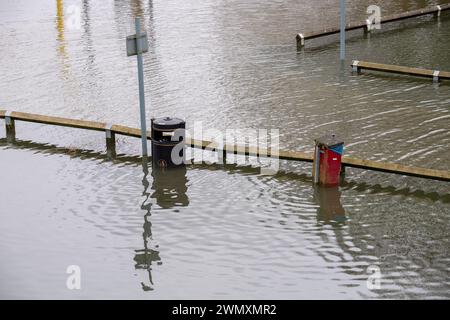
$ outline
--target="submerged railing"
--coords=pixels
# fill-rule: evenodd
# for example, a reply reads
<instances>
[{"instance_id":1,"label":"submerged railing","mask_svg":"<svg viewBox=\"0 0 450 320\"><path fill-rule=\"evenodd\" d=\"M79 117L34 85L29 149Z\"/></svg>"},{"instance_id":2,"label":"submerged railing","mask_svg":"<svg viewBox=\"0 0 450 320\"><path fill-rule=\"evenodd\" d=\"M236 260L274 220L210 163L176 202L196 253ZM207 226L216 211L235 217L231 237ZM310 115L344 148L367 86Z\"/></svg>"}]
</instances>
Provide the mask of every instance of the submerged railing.
<instances>
[{"instance_id":1,"label":"submerged railing","mask_svg":"<svg viewBox=\"0 0 450 320\"><path fill-rule=\"evenodd\" d=\"M354 60L351 65L354 72L359 72L362 70L370 70L391 73L399 74L408 75L419 77L431 78L434 82L438 82L441 80L450 80L450 72L438 70L433 70L417 68L408 67L404 66L392 65L377 63L362 61Z\"/></svg>"},{"instance_id":2,"label":"submerged railing","mask_svg":"<svg viewBox=\"0 0 450 320\"><path fill-rule=\"evenodd\" d=\"M435 6L423 9L419 9L405 12L384 17L385 18L381 17L379 23L383 24L392 22L416 17L430 14L434 14L440 16L441 12L444 11L450 10L450 3ZM305 33L298 33L296 37L297 42L297 46L300 48L305 46L305 41L311 39L337 34L340 32L340 27L333 27L318 31L314 31ZM372 28L372 21L367 20L361 22L351 23L346 25L345 30L348 31L360 29L364 29L366 33L370 32Z\"/></svg>"},{"instance_id":3,"label":"submerged railing","mask_svg":"<svg viewBox=\"0 0 450 320\"><path fill-rule=\"evenodd\" d=\"M0 110L0 118L5 119L6 135L8 142L13 143L16 137L15 121L23 121L58 126L75 128L96 131L105 132L107 155L111 158L116 157L116 151L115 134L132 137L141 138L140 129L119 125L102 122L90 121L49 116L20 112L12 112L4 110ZM287 151L281 150L272 152L271 150L245 145L226 144L221 146L211 141L197 140L187 137L185 143L189 147L207 150L212 150L223 153L224 157L228 153L250 156L277 158L283 160L306 162L313 162L314 157L312 153L308 153L296 151ZM361 159L345 156L341 159L343 168L350 167L367 170L391 173L428 179L446 181L450 181L450 171L438 170L426 168L407 166L400 164ZM151 141L151 133L147 131L147 139Z\"/></svg>"}]
</instances>

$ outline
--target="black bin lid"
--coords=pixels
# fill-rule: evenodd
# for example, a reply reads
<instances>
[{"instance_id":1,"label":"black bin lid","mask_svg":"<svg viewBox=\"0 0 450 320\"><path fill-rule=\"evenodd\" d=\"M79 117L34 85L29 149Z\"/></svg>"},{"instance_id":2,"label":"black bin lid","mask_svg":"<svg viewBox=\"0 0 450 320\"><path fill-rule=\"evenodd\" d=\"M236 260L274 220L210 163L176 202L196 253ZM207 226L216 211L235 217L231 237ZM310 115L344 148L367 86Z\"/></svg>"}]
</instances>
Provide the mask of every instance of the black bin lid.
<instances>
[{"instance_id":1,"label":"black bin lid","mask_svg":"<svg viewBox=\"0 0 450 320\"><path fill-rule=\"evenodd\" d=\"M315 140L316 145L320 145L325 147L327 148L331 148L335 146L344 144L344 141L334 134L327 134Z\"/></svg>"},{"instance_id":2,"label":"black bin lid","mask_svg":"<svg viewBox=\"0 0 450 320\"><path fill-rule=\"evenodd\" d=\"M166 130L176 129L181 128L185 128L185 121L181 119L174 117L175 118L169 117L165 117L161 118L153 119L152 124L153 129Z\"/></svg>"}]
</instances>

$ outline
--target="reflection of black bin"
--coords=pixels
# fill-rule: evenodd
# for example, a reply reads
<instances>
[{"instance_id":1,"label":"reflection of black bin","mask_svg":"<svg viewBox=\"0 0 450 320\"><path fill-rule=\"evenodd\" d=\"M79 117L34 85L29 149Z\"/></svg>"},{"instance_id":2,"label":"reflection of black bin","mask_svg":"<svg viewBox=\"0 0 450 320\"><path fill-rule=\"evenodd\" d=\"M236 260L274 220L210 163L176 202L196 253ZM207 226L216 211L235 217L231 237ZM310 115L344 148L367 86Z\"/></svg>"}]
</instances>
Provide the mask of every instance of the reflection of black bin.
<instances>
[{"instance_id":1,"label":"reflection of black bin","mask_svg":"<svg viewBox=\"0 0 450 320\"><path fill-rule=\"evenodd\" d=\"M152 188L153 192L150 197L156 199L157 204L162 208L183 207L189 205L189 199L187 195L187 184L188 182L186 174L186 167L177 167L170 170L164 170L154 169L152 172L153 179Z\"/></svg>"},{"instance_id":2,"label":"reflection of black bin","mask_svg":"<svg viewBox=\"0 0 450 320\"><path fill-rule=\"evenodd\" d=\"M166 168L184 166L185 148L184 144L185 132L185 121L177 118L163 117L165 118L152 119L151 125L152 151L152 163L154 168ZM173 159L172 157L172 152L175 147L179 151Z\"/></svg>"}]
</instances>

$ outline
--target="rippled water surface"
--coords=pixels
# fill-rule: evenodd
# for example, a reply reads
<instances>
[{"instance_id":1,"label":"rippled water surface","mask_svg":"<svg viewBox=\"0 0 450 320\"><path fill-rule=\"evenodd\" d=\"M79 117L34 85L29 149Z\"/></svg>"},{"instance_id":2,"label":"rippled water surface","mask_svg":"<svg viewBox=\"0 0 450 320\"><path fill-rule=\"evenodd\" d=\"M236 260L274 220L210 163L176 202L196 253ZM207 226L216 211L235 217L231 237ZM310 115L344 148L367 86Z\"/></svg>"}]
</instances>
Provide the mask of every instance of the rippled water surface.
<instances>
[{"instance_id":1,"label":"rippled water surface","mask_svg":"<svg viewBox=\"0 0 450 320\"><path fill-rule=\"evenodd\" d=\"M103 134L17 122L17 145L7 145L0 129L0 219L0 298L341 298L450 298L450 223L450 184L350 169L340 190L312 188L309 165L284 163L276 176L261 176L258 169L241 166L194 165L165 177L144 170L139 158L122 156L115 162L105 161ZM176 0L134 1L1 0L0 5L0 109L38 113L139 126L136 59L126 57L124 38L133 32L133 17L141 16L150 40L150 52L144 55L147 107L147 118L172 115L186 119L188 125L201 120L204 128L279 128L282 149L310 151L315 137L333 131L345 138L347 155L450 171L450 84L432 85L429 80L372 73L352 76L348 66L353 59L450 71L450 14L444 13L438 21L433 15L385 25L366 39L359 30L348 34L346 65L339 64L337 37L308 41L305 50L297 52L295 34L338 25L337 1ZM367 6L376 2L385 15L447 2L443 1L348 1L348 20L365 20ZM82 291L66 289L66 267L79 264L82 271ZM131 155L139 153L139 141L118 137L118 152ZM367 287L368 269L376 267L381 271L381 289L371 290ZM80 28L70 27L70 8L80 9Z\"/></svg>"}]
</instances>

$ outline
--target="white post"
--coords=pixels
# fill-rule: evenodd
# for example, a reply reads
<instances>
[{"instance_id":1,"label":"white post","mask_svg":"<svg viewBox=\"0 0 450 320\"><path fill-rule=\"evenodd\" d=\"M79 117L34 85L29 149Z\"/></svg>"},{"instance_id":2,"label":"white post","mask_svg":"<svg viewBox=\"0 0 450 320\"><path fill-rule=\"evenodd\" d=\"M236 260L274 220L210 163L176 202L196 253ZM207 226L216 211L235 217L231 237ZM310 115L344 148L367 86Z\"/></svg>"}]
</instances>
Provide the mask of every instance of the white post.
<instances>
[{"instance_id":1,"label":"white post","mask_svg":"<svg viewBox=\"0 0 450 320\"><path fill-rule=\"evenodd\" d=\"M433 74L433 82L439 82L439 78L440 72L439 70L435 70Z\"/></svg>"}]
</instances>

